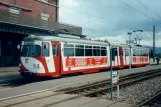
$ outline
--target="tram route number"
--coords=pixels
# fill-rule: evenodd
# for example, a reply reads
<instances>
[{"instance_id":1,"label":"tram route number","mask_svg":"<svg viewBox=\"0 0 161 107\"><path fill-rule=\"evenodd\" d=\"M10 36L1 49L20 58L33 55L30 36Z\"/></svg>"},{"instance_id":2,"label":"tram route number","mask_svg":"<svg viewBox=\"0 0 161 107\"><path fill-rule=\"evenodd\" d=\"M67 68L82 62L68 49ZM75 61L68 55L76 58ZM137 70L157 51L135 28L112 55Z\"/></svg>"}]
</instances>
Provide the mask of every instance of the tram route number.
<instances>
[{"instance_id":1,"label":"tram route number","mask_svg":"<svg viewBox=\"0 0 161 107\"><path fill-rule=\"evenodd\" d=\"M112 71L112 83L114 84L118 83L119 78L118 73L117 71Z\"/></svg>"}]
</instances>

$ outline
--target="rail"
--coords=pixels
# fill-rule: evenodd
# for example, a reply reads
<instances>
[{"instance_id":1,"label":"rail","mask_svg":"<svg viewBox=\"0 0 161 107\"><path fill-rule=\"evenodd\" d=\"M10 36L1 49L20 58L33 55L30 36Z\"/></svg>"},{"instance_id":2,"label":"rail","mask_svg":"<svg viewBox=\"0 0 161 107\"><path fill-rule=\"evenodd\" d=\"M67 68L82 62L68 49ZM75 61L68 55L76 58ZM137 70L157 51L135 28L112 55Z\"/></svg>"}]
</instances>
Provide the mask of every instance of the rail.
<instances>
[{"instance_id":1,"label":"rail","mask_svg":"<svg viewBox=\"0 0 161 107\"><path fill-rule=\"evenodd\" d=\"M151 107L153 104L150 103L154 103L159 99L160 101L161 93L160 91L159 93L153 96L142 103L137 107L145 107L143 106L147 107L147 105L150 105L148 107ZM158 107L159 107L159 106L158 105Z\"/></svg>"}]
</instances>

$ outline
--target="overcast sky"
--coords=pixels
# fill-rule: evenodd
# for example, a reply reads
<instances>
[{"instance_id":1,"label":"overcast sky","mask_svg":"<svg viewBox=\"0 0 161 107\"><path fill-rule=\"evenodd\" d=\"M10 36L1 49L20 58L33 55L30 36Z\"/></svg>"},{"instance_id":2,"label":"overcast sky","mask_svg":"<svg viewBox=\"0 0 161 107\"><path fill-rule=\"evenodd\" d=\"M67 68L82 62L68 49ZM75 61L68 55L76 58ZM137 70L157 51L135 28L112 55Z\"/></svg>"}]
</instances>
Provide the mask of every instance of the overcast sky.
<instances>
[{"instance_id":1,"label":"overcast sky","mask_svg":"<svg viewBox=\"0 0 161 107\"><path fill-rule=\"evenodd\" d=\"M127 32L132 32L135 30L142 30L145 32L141 33L139 32L137 33L133 33L132 38L137 35L140 36L142 35L142 39L141 44L145 45L149 45L152 46L152 33L153 25L156 25L156 46L161 46L161 32L160 34L161 26L161 1L159 0L60 0L60 22L62 22L80 26L83 28L83 34L90 38L96 38L103 39L107 38L108 40L112 42L125 43L128 38ZM122 1L129 5L130 6L128 6L121 2Z\"/></svg>"}]
</instances>

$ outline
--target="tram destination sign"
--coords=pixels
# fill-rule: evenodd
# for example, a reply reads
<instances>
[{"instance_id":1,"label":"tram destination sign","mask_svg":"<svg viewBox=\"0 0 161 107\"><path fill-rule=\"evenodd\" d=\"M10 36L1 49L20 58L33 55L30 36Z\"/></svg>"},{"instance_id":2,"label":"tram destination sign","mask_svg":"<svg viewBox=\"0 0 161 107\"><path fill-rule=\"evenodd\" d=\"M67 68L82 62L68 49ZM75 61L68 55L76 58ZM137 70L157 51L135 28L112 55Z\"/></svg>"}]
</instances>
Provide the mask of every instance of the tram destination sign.
<instances>
[{"instance_id":1,"label":"tram destination sign","mask_svg":"<svg viewBox=\"0 0 161 107\"><path fill-rule=\"evenodd\" d=\"M34 44L34 41L25 41L24 44Z\"/></svg>"}]
</instances>

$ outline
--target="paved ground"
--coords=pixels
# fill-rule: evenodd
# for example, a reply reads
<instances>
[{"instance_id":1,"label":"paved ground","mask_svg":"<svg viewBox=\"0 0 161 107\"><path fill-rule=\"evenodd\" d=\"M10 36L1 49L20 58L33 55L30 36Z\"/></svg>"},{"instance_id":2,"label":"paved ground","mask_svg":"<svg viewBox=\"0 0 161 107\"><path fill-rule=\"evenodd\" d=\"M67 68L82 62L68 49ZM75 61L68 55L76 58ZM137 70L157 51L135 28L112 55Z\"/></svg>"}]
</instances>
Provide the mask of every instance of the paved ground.
<instances>
[{"instance_id":1,"label":"paved ground","mask_svg":"<svg viewBox=\"0 0 161 107\"><path fill-rule=\"evenodd\" d=\"M83 75L68 77L65 77L51 80L45 81L34 83L26 84L18 87L12 88L14 89L0 90L0 99L9 97L18 95L22 94L29 93L41 90L43 90L47 89L64 85L68 84L67 87L70 84L79 82L84 81L88 82L88 81L92 80L110 78L110 72L108 71L106 72L95 73L91 74ZM133 69L130 71L127 69L119 70L119 74L121 75L125 75L131 73L142 72L146 71L150 69L157 69L161 68L161 65L157 66L152 65L154 66L150 66L138 68Z\"/></svg>"},{"instance_id":2,"label":"paved ground","mask_svg":"<svg viewBox=\"0 0 161 107\"><path fill-rule=\"evenodd\" d=\"M0 105L1 107L11 105L17 103L16 105L10 107L13 107L44 107L48 107L50 103L51 106L49 107L135 107L129 104L126 104L113 101L104 100L95 98L81 97L77 97L77 95L60 94L56 95L54 95L58 93L51 91L47 91L42 93L36 94L34 94L17 98L10 99L8 100L0 101ZM31 100L30 102L22 103L20 102L29 101L27 100ZM71 98L70 100L66 100L66 99ZM42 98L43 96L43 99L39 99L37 98ZM50 96L51 95L53 96ZM76 98L73 98L74 97Z\"/></svg>"}]
</instances>

